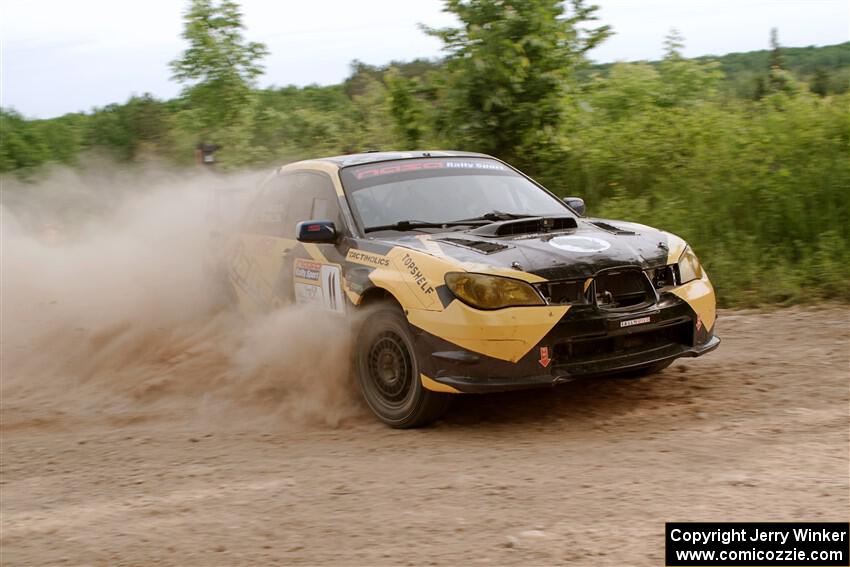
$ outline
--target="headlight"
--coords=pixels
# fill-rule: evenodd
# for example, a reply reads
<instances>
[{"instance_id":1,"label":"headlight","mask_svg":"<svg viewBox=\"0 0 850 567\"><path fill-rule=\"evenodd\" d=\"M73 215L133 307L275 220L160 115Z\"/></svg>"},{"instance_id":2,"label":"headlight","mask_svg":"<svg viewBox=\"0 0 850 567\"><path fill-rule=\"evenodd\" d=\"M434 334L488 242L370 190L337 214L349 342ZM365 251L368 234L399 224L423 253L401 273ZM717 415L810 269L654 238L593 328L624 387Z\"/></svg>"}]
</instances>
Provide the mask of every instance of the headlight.
<instances>
[{"instance_id":1,"label":"headlight","mask_svg":"<svg viewBox=\"0 0 850 567\"><path fill-rule=\"evenodd\" d=\"M521 280L504 277L462 272L450 272L445 275L445 283L455 296L465 303L473 307L481 309L495 309L513 306L544 305L543 299L531 285Z\"/></svg>"},{"instance_id":2,"label":"headlight","mask_svg":"<svg viewBox=\"0 0 850 567\"><path fill-rule=\"evenodd\" d=\"M677 262L679 277L679 284L684 284L693 280L702 278L703 274L701 266L697 257L688 245Z\"/></svg>"}]
</instances>

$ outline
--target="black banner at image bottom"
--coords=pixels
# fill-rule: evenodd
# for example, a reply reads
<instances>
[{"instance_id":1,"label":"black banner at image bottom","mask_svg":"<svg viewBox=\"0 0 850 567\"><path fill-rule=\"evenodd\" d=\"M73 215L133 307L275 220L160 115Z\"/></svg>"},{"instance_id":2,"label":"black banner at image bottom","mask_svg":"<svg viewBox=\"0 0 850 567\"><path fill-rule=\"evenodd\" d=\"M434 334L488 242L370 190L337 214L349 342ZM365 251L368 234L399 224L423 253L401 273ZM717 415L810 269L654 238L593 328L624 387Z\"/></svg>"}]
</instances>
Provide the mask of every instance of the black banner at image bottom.
<instances>
[{"instance_id":1,"label":"black banner at image bottom","mask_svg":"<svg viewBox=\"0 0 850 567\"><path fill-rule=\"evenodd\" d=\"M665 536L665 564L669 567L699 567L703 566L754 567L792 566L803 567L850 567L850 524L843 522L744 522L731 523L685 522L681 523L666 523Z\"/></svg>"}]
</instances>

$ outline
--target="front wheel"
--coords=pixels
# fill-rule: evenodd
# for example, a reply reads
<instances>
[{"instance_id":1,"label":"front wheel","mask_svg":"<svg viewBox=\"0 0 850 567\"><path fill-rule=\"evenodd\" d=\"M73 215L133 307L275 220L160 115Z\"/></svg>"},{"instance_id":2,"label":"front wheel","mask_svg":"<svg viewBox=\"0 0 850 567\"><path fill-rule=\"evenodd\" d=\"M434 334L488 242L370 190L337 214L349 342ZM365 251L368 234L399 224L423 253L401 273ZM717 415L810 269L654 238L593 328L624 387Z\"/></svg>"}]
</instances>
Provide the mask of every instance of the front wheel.
<instances>
[{"instance_id":1,"label":"front wheel","mask_svg":"<svg viewBox=\"0 0 850 567\"><path fill-rule=\"evenodd\" d=\"M410 327L400 309L392 305L380 305L368 316L360 328L356 350L356 368L359 386L365 400L371 409L381 421L395 428L411 428L425 425L436 420L444 414L450 400L450 395L427 390L422 385Z\"/></svg>"}]
</instances>

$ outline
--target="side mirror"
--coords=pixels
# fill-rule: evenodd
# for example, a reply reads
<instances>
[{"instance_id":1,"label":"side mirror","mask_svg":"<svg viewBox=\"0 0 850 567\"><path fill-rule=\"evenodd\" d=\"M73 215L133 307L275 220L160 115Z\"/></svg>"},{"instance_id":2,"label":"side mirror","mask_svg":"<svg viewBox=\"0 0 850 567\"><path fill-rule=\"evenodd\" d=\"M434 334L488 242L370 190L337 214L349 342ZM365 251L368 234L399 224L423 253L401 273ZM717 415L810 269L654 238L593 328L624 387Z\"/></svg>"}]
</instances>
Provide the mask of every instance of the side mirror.
<instances>
[{"instance_id":1,"label":"side mirror","mask_svg":"<svg viewBox=\"0 0 850 567\"><path fill-rule=\"evenodd\" d=\"M313 243L336 243L338 239L338 234L334 222L327 220L310 220L301 222L296 225L296 233L298 242Z\"/></svg>"},{"instance_id":2,"label":"side mirror","mask_svg":"<svg viewBox=\"0 0 850 567\"><path fill-rule=\"evenodd\" d=\"M578 197L565 197L563 199L564 203L574 210L578 215L583 216L585 215L585 203L583 199Z\"/></svg>"}]
</instances>

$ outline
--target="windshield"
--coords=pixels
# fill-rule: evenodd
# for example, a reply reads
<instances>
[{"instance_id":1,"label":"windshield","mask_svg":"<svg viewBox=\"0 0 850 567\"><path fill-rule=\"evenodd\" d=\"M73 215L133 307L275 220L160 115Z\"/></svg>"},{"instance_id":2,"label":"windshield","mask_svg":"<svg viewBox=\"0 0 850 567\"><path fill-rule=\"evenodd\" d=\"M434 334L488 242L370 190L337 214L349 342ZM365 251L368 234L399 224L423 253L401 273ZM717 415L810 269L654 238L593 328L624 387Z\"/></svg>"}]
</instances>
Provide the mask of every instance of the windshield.
<instances>
[{"instance_id":1,"label":"windshield","mask_svg":"<svg viewBox=\"0 0 850 567\"><path fill-rule=\"evenodd\" d=\"M390 161L343 168L341 176L350 204L364 229L413 220L428 223L438 223L477 218L494 212L523 216L572 215L571 211L559 200L510 168L495 160L483 158L427 158L423 159Z\"/></svg>"}]
</instances>

